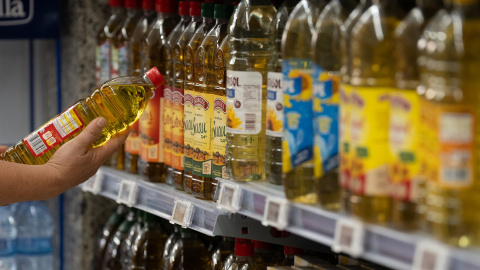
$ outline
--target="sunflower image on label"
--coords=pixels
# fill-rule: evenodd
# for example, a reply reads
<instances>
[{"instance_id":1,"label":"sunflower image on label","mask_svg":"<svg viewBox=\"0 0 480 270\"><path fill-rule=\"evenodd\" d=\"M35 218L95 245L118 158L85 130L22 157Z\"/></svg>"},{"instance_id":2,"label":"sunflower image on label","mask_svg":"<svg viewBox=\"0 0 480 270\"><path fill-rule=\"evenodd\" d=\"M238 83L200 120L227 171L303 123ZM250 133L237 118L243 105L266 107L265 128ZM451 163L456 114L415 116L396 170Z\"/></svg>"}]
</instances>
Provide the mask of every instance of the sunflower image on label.
<instances>
[{"instance_id":1,"label":"sunflower image on label","mask_svg":"<svg viewBox=\"0 0 480 270\"><path fill-rule=\"evenodd\" d=\"M211 177L212 173L212 137L213 115L214 110L213 106L213 94L207 94L203 93L200 95L194 97L194 121L193 125L194 133L194 146L192 168L193 166L193 175L204 177Z\"/></svg>"},{"instance_id":2,"label":"sunflower image on label","mask_svg":"<svg viewBox=\"0 0 480 270\"><path fill-rule=\"evenodd\" d=\"M166 86L164 90L164 105L163 109L164 113L164 153L165 165L170 166L172 165L172 100L172 93L171 86Z\"/></svg>"},{"instance_id":3,"label":"sunflower image on label","mask_svg":"<svg viewBox=\"0 0 480 270\"><path fill-rule=\"evenodd\" d=\"M283 152L282 155L283 165L282 169L284 173L288 173L293 169L305 162L312 160L313 156L313 113L312 90L313 85L311 75L312 75L311 60L290 60L283 62L283 78L284 100L284 135L282 145Z\"/></svg>"},{"instance_id":4,"label":"sunflower image on label","mask_svg":"<svg viewBox=\"0 0 480 270\"><path fill-rule=\"evenodd\" d=\"M184 171L192 173L192 162L194 147L194 104L193 91L189 90L185 90L184 101Z\"/></svg>"},{"instance_id":5,"label":"sunflower image on label","mask_svg":"<svg viewBox=\"0 0 480 270\"><path fill-rule=\"evenodd\" d=\"M389 102L390 94L394 90L390 88L372 87L353 87L350 101L351 107L351 134L352 158L350 186L350 190L356 194L372 196L384 196L389 194L389 144L388 140L390 107Z\"/></svg>"},{"instance_id":6,"label":"sunflower image on label","mask_svg":"<svg viewBox=\"0 0 480 270\"><path fill-rule=\"evenodd\" d=\"M351 176L351 161L352 157L351 142L351 126L350 128L351 122L351 106L350 102L351 92L351 86L347 84L341 84L340 90L339 101L340 105L339 112L340 116L339 137L339 154L340 158L339 167L339 179L340 185L344 188L349 188L349 180Z\"/></svg>"},{"instance_id":7,"label":"sunflower image on label","mask_svg":"<svg viewBox=\"0 0 480 270\"><path fill-rule=\"evenodd\" d=\"M173 94L172 115L172 163L172 167L178 170L184 170L183 156L184 158L184 100L183 89L179 88L174 88Z\"/></svg>"},{"instance_id":8,"label":"sunflower image on label","mask_svg":"<svg viewBox=\"0 0 480 270\"><path fill-rule=\"evenodd\" d=\"M314 65L313 80L313 87L314 135L314 171L315 177L319 178L325 173L337 168L339 164L339 84L340 80L338 75L327 72L318 65Z\"/></svg>"},{"instance_id":9,"label":"sunflower image on label","mask_svg":"<svg viewBox=\"0 0 480 270\"><path fill-rule=\"evenodd\" d=\"M227 70L227 132L234 134L257 134L261 132L262 118L262 76L260 72L240 71Z\"/></svg>"},{"instance_id":10,"label":"sunflower image on label","mask_svg":"<svg viewBox=\"0 0 480 270\"><path fill-rule=\"evenodd\" d=\"M148 162L161 163L164 161L163 150L163 128L161 128L163 125L163 106L164 100L162 96L163 92L163 86L153 91L147 106L139 119L139 134L141 143L140 144L140 158Z\"/></svg>"},{"instance_id":11,"label":"sunflower image on label","mask_svg":"<svg viewBox=\"0 0 480 270\"><path fill-rule=\"evenodd\" d=\"M216 95L214 97L213 140L213 162L212 173L214 178L217 177L225 179L229 179L226 169L226 125L227 121L226 110L226 99L224 96Z\"/></svg>"},{"instance_id":12,"label":"sunflower image on label","mask_svg":"<svg viewBox=\"0 0 480 270\"><path fill-rule=\"evenodd\" d=\"M284 106L283 105L283 91L282 87L283 73L279 72L268 72L267 97L267 109L266 130L266 134L270 136L277 137L282 137L283 135Z\"/></svg>"}]
</instances>

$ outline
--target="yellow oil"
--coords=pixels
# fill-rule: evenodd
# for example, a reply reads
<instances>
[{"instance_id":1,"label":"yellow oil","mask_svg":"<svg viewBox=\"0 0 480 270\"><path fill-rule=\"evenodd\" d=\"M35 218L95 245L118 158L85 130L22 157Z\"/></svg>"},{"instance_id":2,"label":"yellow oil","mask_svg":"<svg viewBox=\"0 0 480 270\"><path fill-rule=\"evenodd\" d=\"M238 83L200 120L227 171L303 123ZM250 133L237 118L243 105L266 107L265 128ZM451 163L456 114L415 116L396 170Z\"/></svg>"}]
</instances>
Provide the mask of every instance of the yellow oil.
<instances>
[{"instance_id":1,"label":"yellow oil","mask_svg":"<svg viewBox=\"0 0 480 270\"><path fill-rule=\"evenodd\" d=\"M234 13L230 28L228 43L230 50L230 56L227 62L227 138L226 162L227 169L230 179L241 181L256 181L265 180L265 128L267 84L267 72L273 68L273 64L275 48L272 32L273 22L276 14L276 10L269 0L247 0L239 3ZM254 130L247 134L238 128L235 115L229 112L233 107L234 100L228 97L229 89L233 89L233 81L232 72L248 72L255 75L254 87L256 103L261 106L255 107L255 112L249 114L254 120ZM252 76L246 75L249 80ZM242 100L239 104L246 101Z\"/></svg>"}]
</instances>

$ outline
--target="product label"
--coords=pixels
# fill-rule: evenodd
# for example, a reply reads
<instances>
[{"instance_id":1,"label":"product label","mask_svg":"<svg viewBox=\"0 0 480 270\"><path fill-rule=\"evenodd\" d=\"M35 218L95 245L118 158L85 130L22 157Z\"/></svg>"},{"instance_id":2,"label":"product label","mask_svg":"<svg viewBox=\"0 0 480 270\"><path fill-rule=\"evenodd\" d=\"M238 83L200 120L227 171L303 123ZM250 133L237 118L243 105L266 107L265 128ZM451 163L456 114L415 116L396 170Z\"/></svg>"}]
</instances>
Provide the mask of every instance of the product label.
<instances>
[{"instance_id":1,"label":"product label","mask_svg":"<svg viewBox=\"0 0 480 270\"><path fill-rule=\"evenodd\" d=\"M164 155L165 165L170 166L172 165L172 115L173 113L172 100L173 102L171 86L166 86L164 90L164 105L163 109L164 113Z\"/></svg>"},{"instance_id":2,"label":"product label","mask_svg":"<svg viewBox=\"0 0 480 270\"><path fill-rule=\"evenodd\" d=\"M110 78L110 41L106 40L103 44L99 45L97 45L96 52L96 84L97 86L109 80Z\"/></svg>"},{"instance_id":3,"label":"product label","mask_svg":"<svg viewBox=\"0 0 480 270\"><path fill-rule=\"evenodd\" d=\"M267 97L267 111L266 130L266 134L270 136L279 137L283 137L283 122L284 118L283 105L283 88L282 90L283 73L279 72L268 72Z\"/></svg>"},{"instance_id":4,"label":"product label","mask_svg":"<svg viewBox=\"0 0 480 270\"><path fill-rule=\"evenodd\" d=\"M285 119L284 120L284 139L282 143L283 153L283 172L287 173L301 164L312 160L313 156L313 113L312 90L313 85L311 75L312 75L311 60L291 60L283 62L283 79Z\"/></svg>"},{"instance_id":5,"label":"product label","mask_svg":"<svg viewBox=\"0 0 480 270\"><path fill-rule=\"evenodd\" d=\"M340 99L340 112L339 143L339 150L340 158L339 171L339 175L340 185L344 188L349 188L349 181L351 177L351 162L352 158L351 143L350 129L351 123L351 118L350 114L351 108L350 102L351 92L351 86L347 84L341 84L339 97Z\"/></svg>"},{"instance_id":6,"label":"product label","mask_svg":"<svg viewBox=\"0 0 480 270\"><path fill-rule=\"evenodd\" d=\"M163 93L163 86L152 91L152 95L148 104L139 120L139 130L141 142L140 149L140 155L142 159L148 162L160 163L164 163L164 153L163 148L164 138L163 126L164 122L163 111L164 102Z\"/></svg>"},{"instance_id":7,"label":"product label","mask_svg":"<svg viewBox=\"0 0 480 270\"><path fill-rule=\"evenodd\" d=\"M111 50L111 54L110 73L110 78L115 78L119 76L119 51L117 47L112 44Z\"/></svg>"},{"instance_id":8,"label":"product label","mask_svg":"<svg viewBox=\"0 0 480 270\"><path fill-rule=\"evenodd\" d=\"M172 168L179 170L184 170L183 156L184 158L184 93L183 89L178 88L174 88L173 94L172 115L173 122L172 123Z\"/></svg>"},{"instance_id":9,"label":"product label","mask_svg":"<svg viewBox=\"0 0 480 270\"><path fill-rule=\"evenodd\" d=\"M226 126L227 121L226 110L226 97L224 96L214 95L214 112L213 135L213 177L217 177L225 179L229 179L226 169Z\"/></svg>"},{"instance_id":10,"label":"product label","mask_svg":"<svg viewBox=\"0 0 480 270\"><path fill-rule=\"evenodd\" d=\"M325 173L337 168L339 164L339 80L339 76L324 70L319 66L315 64L313 76L313 100L314 122L313 126L314 130L314 161L315 165L314 170L315 177L319 178Z\"/></svg>"},{"instance_id":11,"label":"product label","mask_svg":"<svg viewBox=\"0 0 480 270\"><path fill-rule=\"evenodd\" d=\"M420 116L420 99L415 90L396 90L391 94L390 101L389 145L390 147L390 168L391 190L391 197L400 200L411 201L415 201L416 188L414 178L418 176L420 169L420 163L417 154L419 145L418 136Z\"/></svg>"},{"instance_id":12,"label":"product label","mask_svg":"<svg viewBox=\"0 0 480 270\"><path fill-rule=\"evenodd\" d=\"M0 238L0 258L2 257L13 256L15 253L15 239L10 239Z\"/></svg>"},{"instance_id":13,"label":"product label","mask_svg":"<svg viewBox=\"0 0 480 270\"><path fill-rule=\"evenodd\" d=\"M388 162L389 152L388 131L389 133L389 101L390 95L393 89L389 88L371 87L353 87L351 98L351 122L352 158L352 176L349 183L351 191L357 194L362 194L374 196L384 196L389 194L389 166Z\"/></svg>"},{"instance_id":14,"label":"product label","mask_svg":"<svg viewBox=\"0 0 480 270\"><path fill-rule=\"evenodd\" d=\"M185 144L184 153L184 172L192 172L192 161L194 149L194 104L193 91L189 90L185 90L184 101L184 146Z\"/></svg>"},{"instance_id":15,"label":"product label","mask_svg":"<svg viewBox=\"0 0 480 270\"><path fill-rule=\"evenodd\" d=\"M75 109L72 107L56 117L45 125L24 139L24 142L31 154L35 157L40 156L73 135L73 134L81 129L84 124Z\"/></svg>"},{"instance_id":16,"label":"product label","mask_svg":"<svg viewBox=\"0 0 480 270\"><path fill-rule=\"evenodd\" d=\"M212 173L212 156L213 152L212 147L212 138L213 116L214 109L213 106L213 94L205 94L203 93L194 97L194 127L193 125L194 132L194 142L195 148L193 152L193 174L197 176L207 177L211 177Z\"/></svg>"},{"instance_id":17,"label":"product label","mask_svg":"<svg viewBox=\"0 0 480 270\"><path fill-rule=\"evenodd\" d=\"M238 71L227 70L227 132L234 134L251 134L251 135L260 133L262 126L262 76L260 72Z\"/></svg>"},{"instance_id":18,"label":"product label","mask_svg":"<svg viewBox=\"0 0 480 270\"><path fill-rule=\"evenodd\" d=\"M134 155L138 155L139 153L140 146L139 127L139 121L136 121L131 127L131 131L125 142L125 152Z\"/></svg>"},{"instance_id":19,"label":"product label","mask_svg":"<svg viewBox=\"0 0 480 270\"><path fill-rule=\"evenodd\" d=\"M125 43L119 48L118 49L118 75L121 76L127 76L128 74L128 68L129 58L128 51L128 47L127 43Z\"/></svg>"}]
</instances>

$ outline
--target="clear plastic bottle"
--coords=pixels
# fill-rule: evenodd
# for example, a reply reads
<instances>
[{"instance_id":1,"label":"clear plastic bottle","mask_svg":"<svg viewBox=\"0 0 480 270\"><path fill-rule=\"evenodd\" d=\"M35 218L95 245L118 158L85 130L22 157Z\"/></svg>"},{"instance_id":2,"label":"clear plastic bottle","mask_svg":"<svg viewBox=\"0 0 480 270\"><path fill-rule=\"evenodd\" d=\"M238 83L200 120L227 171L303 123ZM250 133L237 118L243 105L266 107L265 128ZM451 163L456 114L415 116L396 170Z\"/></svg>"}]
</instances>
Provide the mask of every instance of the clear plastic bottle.
<instances>
[{"instance_id":1,"label":"clear plastic bottle","mask_svg":"<svg viewBox=\"0 0 480 270\"><path fill-rule=\"evenodd\" d=\"M208 253L207 248L198 236L196 232L190 229L181 228L181 237L176 241L171 250L168 268L168 270L187 269L207 269L210 265L210 257Z\"/></svg>"},{"instance_id":2,"label":"clear plastic bottle","mask_svg":"<svg viewBox=\"0 0 480 270\"><path fill-rule=\"evenodd\" d=\"M269 0L242 0L235 10L233 19L230 25L230 32L228 42L228 46L230 50L230 58L227 63L227 148L226 152L227 162L227 171L231 179L239 181L265 181L265 131L267 84L267 76L268 70L272 70L274 62L274 54L275 50L273 33L276 10Z\"/></svg>"},{"instance_id":3,"label":"clear plastic bottle","mask_svg":"<svg viewBox=\"0 0 480 270\"><path fill-rule=\"evenodd\" d=\"M226 265L225 270L255 270L266 269L256 263L254 256L254 247L253 243L249 240L240 238L236 238L235 242L235 246L234 257L231 262L229 266Z\"/></svg>"},{"instance_id":4,"label":"clear plastic bottle","mask_svg":"<svg viewBox=\"0 0 480 270\"><path fill-rule=\"evenodd\" d=\"M17 270L17 264L15 256L15 250L17 234L17 227L13 212L11 211L10 207L6 206L4 207L0 207L0 264L0 270Z\"/></svg>"},{"instance_id":5,"label":"clear plastic bottle","mask_svg":"<svg viewBox=\"0 0 480 270\"><path fill-rule=\"evenodd\" d=\"M165 182L164 147L164 117L163 113L164 101L164 86L155 92L139 122L139 131L141 140L140 149L140 159L138 165L139 174L148 181L153 182ZM146 69L156 66L165 75L167 67L164 60L167 38L179 21L179 17L177 11L179 3L175 0L156 0L155 9L157 12L157 19L153 22L144 38L142 49L142 54L141 65L142 69Z\"/></svg>"},{"instance_id":6,"label":"clear plastic bottle","mask_svg":"<svg viewBox=\"0 0 480 270\"><path fill-rule=\"evenodd\" d=\"M165 99L163 111L164 111L164 143L165 169L166 174L165 179L167 184L172 185L173 169L173 128L174 120L173 111L174 97L177 101L177 107L178 104L180 89L174 89L173 61L174 47L178 40L185 30L191 21L191 17L189 15L189 6L190 2L186 1L180 1L178 9L180 17L180 21L168 36L164 51L164 60L166 64L166 74L165 74L167 85L164 90L164 95ZM176 163L181 162L181 160L176 159ZM178 121L176 123L178 126Z\"/></svg>"},{"instance_id":7,"label":"clear plastic bottle","mask_svg":"<svg viewBox=\"0 0 480 270\"><path fill-rule=\"evenodd\" d=\"M137 209L136 212L136 221L127 233L127 237L125 238L125 242L120 248L120 260L122 267L121 269L130 269L132 265L132 261L133 249L135 245L137 238L140 234L144 226L144 211Z\"/></svg>"},{"instance_id":8,"label":"clear plastic bottle","mask_svg":"<svg viewBox=\"0 0 480 270\"><path fill-rule=\"evenodd\" d=\"M18 269L41 270L54 268L53 245L54 224L50 211L45 203L40 201L34 201L30 202L25 202L21 203L15 214L15 221L17 225L16 254L17 266Z\"/></svg>"},{"instance_id":9,"label":"clear plastic bottle","mask_svg":"<svg viewBox=\"0 0 480 270\"><path fill-rule=\"evenodd\" d=\"M286 198L292 201L308 204L317 204L318 200L315 190L316 186L316 180L314 176L313 152L313 108L312 55L311 45L317 19L327 2L323 0L301 0L289 16L282 39L282 54L283 62L282 66L284 97L284 133L282 145L284 184Z\"/></svg>"},{"instance_id":10,"label":"clear plastic bottle","mask_svg":"<svg viewBox=\"0 0 480 270\"><path fill-rule=\"evenodd\" d=\"M331 0L319 16L312 42L313 59L313 100L314 122L314 172L317 183L317 192L321 207L326 209L336 211L340 209L340 190L338 170L339 162L339 104L340 70L342 66L341 51L341 32L345 21L356 5L355 1L351 0Z\"/></svg>"},{"instance_id":11,"label":"clear plastic bottle","mask_svg":"<svg viewBox=\"0 0 480 270\"><path fill-rule=\"evenodd\" d=\"M282 144L283 130L284 114L282 80L283 80L281 46L283 33L290 14L294 7L298 4L299 0L285 0L279 8L275 18L275 37L276 59L273 69L268 71L267 100L266 127L266 179L271 183L279 185L282 184Z\"/></svg>"},{"instance_id":12,"label":"clear plastic bottle","mask_svg":"<svg viewBox=\"0 0 480 270\"><path fill-rule=\"evenodd\" d=\"M195 99L197 94L194 92L195 88L195 56L198 48L201 44L206 35L215 24L215 19L213 18L214 4L210 3L202 3L201 13L203 20L201 25L197 29L190 40L185 47L184 57L185 73L185 95L184 118L185 125L184 144L185 145L184 172L183 186L184 190L191 194L192 190L193 160L195 155L199 154L195 147L194 142L195 133L194 124L196 123L195 118Z\"/></svg>"},{"instance_id":13,"label":"clear plastic bottle","mask_svg":"<svg viewBox=\"0 0 480 270\"><path fill-rule=\"evenodd\" d=\"M92 95L79 101L29 135L21 141L7 150L4 155L4 160L11 162L38 165L46 163L56 150L64 144L76 136L95 118L101 116L107 120L107 124L98 140L93 143L93 148L102 145L117 133L124 130L135 122L143 112L148 102L148 98L156 87L163 85L164 80L162 76L155 67L141 77L134 76L130 77L121 77L105 82L100 89L95 90Z\"/></svg>"},{"instance_id":14,"label":"clear plastic bottle","mask_svg":"<svg viewBox=\"0 0 480 270\"><path fill-rule=\"evenodd\" d=\"M174 232L169 235L165 243L164 249L163 250L162 261L163 269L168 269L168 265L171 251L172 251L172 248L177 240L180 239L181 235L181 226L177 225L173 225Z\"/></svg>"},{"instance_id":15,"label":"clear plastic bottle","mask_svg":"<svg viewBox=\"0 0 480 270\"><path fill-rule=\"evenodd\" d=\"M223 270L227 259L234 252L235 240L234 238L228 237L223 237L222 241L219 243L215 249L212 254L211 262L212 266L211 270Z\"/></svg>"}]
</instances>

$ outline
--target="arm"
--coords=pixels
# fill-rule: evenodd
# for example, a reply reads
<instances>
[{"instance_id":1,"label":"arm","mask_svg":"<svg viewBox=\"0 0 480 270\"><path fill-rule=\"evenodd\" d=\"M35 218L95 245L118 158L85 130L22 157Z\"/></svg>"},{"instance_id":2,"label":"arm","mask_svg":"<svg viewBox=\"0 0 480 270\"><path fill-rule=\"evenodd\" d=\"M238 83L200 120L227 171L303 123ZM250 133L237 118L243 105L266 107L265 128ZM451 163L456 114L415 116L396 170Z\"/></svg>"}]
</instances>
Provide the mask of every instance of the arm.
<instances>
[{"instance_id":1,"label":"arm","mask_svg":"<svg viewBox=\"0 0 480 270\"><path fill-rule=\"evenodd\" d=\"M91 145L100 135L106 124L106 120L102 118L97 118L90 123L77 137L68 142L56 151L50 160L45 165L29 165L0 161L0 205L6 205L15 202L37 200L44 200L54 197L75 186L87 180L96 173L98 169L123 143L127 137L130 129L125 130L111 139L103 146L92 149ZM4 151L8 148L1 146L0 152Z\"/></svg>"}]
</instances>

